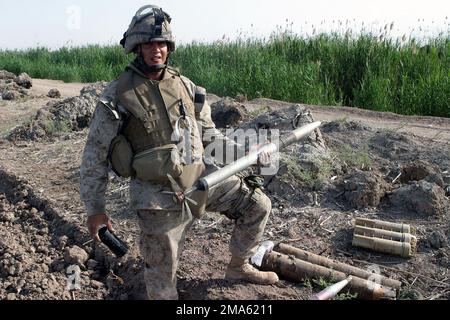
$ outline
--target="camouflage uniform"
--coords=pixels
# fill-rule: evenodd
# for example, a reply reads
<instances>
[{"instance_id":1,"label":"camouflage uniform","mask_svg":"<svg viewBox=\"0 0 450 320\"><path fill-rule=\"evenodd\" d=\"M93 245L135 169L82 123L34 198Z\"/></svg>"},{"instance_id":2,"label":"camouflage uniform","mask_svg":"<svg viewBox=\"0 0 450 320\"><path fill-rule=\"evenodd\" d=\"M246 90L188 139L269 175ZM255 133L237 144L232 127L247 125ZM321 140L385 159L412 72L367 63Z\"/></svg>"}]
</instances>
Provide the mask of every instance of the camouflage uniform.
<instances>
[{"instance_id":1,"label":"camouflage uniform","mask_svg":"<svg viewBox=\"0 0 450 320\"><path fill-rule=\"evenodd\" d=\"M145 262L145 280L149 299L177 299L176 282L176 271L186 232L194 220L189 212L182 214L180 204L174 203L172 197L160 191L172 191L168 185L146 182L132 177L130 184L130 206L137 214L141 230L140 249ZM259 190L251 188L239 177L233 176L209 190L206 210L219 212L236 221L230 244L232 257L245 261L254 253L263 233L271 208L270 199ZM109 169L107 156L110 143L119 130L120 122L104 103L98 103L91 122L90 129L82 160L80 193L88 215L105 213L105 193L107 186ZM233 143L222 136L211 119L210 105L205 101L200 113L196 117L198 125L214 133L216 142L225 139L226 146L233 147ZM117 81L113 81L103 92L100 101L110 101L115 100ZM194 94L198 89L188 78L183 78L190 96L194 101ZM218 169L214 165L208 165L204 175ZM202 141L194 141L193 146L198 145ZM193 136L200 137L201 133Z\"/></svg>"}]
</instances>

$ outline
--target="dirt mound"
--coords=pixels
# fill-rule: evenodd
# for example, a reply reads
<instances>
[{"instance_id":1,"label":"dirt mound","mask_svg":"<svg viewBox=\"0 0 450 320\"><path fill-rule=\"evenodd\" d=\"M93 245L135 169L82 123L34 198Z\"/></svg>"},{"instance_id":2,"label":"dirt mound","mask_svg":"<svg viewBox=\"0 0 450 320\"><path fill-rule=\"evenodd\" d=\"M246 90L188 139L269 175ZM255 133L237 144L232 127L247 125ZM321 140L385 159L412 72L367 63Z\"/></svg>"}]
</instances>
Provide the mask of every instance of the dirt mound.
<instances>
[{"instance_id":1,"label":"dirt mound","mask_svg":"<svg viewBox=\"0 0 450 320\"><path fill-rule=\"evenodd\" d=\"M45 107L41 108L30 122L14 128L8 136L7 139L11 141L22 140L37 140L52 139L75 131L79 131L89 126L90 120L95 108L96 104L101 93L106 86L106 83L102 82L84 87L80 92L79 96L66 99L61 101L53 102L49 102Z\"/></svg>"},{"instance_id":2,"label":"dirt mound","mask_svg":"<svg viewBox=\"0 0 450 320\"><path fill-rule=\"evenodd\" d=\"M211 104L212 118L217 128L224 128L232 126L236 126L246 118L246 111L244 105L231 98L227 97Z\"/></svg>"},{"instance_id":3,"label":"dirt mound","mask_svg":"<svg viewBox=\"0 0 450 320\"><path fill-rule=\"evenodd\" d=\"M411 153L415 151L414 146L415 144L409 135L404 133L394 132L387 132L381 131L376 134L370 139L369 143L373 149L379 153L383 157L387 159L395 160L404 159L409 161L411 157Z\"/></svg>"},{"instance_id":4,"label":"dirt mound","mask_svg":"<svg viewBox=\"0 0 450 320\"><path fill-rule=\"evenodd\" d=\"M389 189L389 185L385 181L380 173L373 171L366 171L356 170L355 172L345 177L341 184L341 188L344 188L343 195L344 197L349 204L358 209L373 207L377 207L380 203L381 200Z\"/></svg>"},{"instance_id":5,"label":"dirt mound","mask_svg":"<svg viewBox=\"0 0 450 320\"><path fill-rule=\"evenodd\" d=\"M78 248L74 251L73 242L84 242L86 238L74 225L63 219L56 211L52 210L49 203L35 196L33 190L27 183L0 171L0 279L0 299L16 300L45 299L70 299L74 298L71 291L83 286L83 291L77 291L78 297L104 299L105 293L102 285L91 280L94 275L94 270L88 268L82 263L91 251L89 247ZM79 261L79 256L83 256L83 261Z\"/></svg>"},{"instance_id":6,"label":"dirt mound","mask_svg":"<svg viewBox=\"0 0 450 320\"><path fill-rule=\"evenodd\" d=\"M15 205L8 202L3 195L0 195L0 205L3 209L0 215L0 278L4 279L0 284L0 299L34 299L38 298L47 299L58 299L70 298L69 292L65 291L65 283L66 277L61 273L49 272L53 261L58 259L60 255L57 248L49 245L51 238L47 225L42 213L35 208L31 208L22 202Z\"/></svg>"},{"instance_id":7,"label":"dirt mound","mask_svg":"<svg viewBox=\"0 0 450 320\"><path fill-rule=\"evenodd\" d=\"M435 184L422 180L413 182L412 182L393 191L389 198L392 205L398 207L429 216L438 216L443 215L448 207L448 201L442 188Z\"/></svg>"},{"instance_id":8,"label":"dirt mound","mask_svg":"<svg viewBox=\"0 0 450 320\"><path fill-rule=\"evenodd\" d=\"M435 249L439 249L448 246L449 242L448 238L444 233L443 231L439 230L432 232L426 239L426 244L430 247Z\"/></svg>"},{"instance_id":9,"label":"dirt mound","mask_svg":"<svg viewBox=\"0 0 450 320\"><path fill-rule=\"evenodd\" d=\"M32 88L32 80L26 73L22 73L17 76L10 72L4 70L0 70L0 100L16 100L20 98L24 98L24 97L29 95L28 89Z\"/></svg>"},{"instance_id":10,"label":"dirt mound","mask_svg":"<svg viewBox=\"0 0 450 320\"><path fill-rule=\"evenodd\" d=\"M295 104L288 107L276 109L268 112L265 112L254 117L244 124L241 125L240 128L245 129L270 129L277 129L281 131L289 131L294 129L303 125L314 121L311 112L306 107L299 104Z\"/></svg>"},{"instance_id":11,"label":"dirt mound","mask_svg":"<svg viewBox=\"0 0 450 320\"><path fill-rule=\"evenodd\" d=\"M334 167L331 163L331 154L321 133L320 129L316 129L310 135L299 143L292 144L285 149L279 155L279 169L276 175L265 176L265 185L270 192L283 197L296 198L304 202L310 201L308 196L300 195L301 191L298 187L303 187L310 190L315 189L322 189L323 183L332 173ZM278 130L278 134L282 136L299 127L315 121L310 111L304 106L295 104L288 107L278 109L265 113L259 115L240 125L239 128L245 130L255 130L266 129L273 138L275 133L274 129Z\"/></svg>"},{"instance_id":12,"label":"dirt mound","mask_svg":"<svg viewBox=\"0 0 450 320\"><path fill-rule=\"evenodd\" d=\"M330 133L331 132L338 132L359 131L372 131L372 128L359 122L353 121L349 121L343 120L345 121L331 121L327 123L324 124L321 128L322 132Z\"/></svg>"}]
</instances>

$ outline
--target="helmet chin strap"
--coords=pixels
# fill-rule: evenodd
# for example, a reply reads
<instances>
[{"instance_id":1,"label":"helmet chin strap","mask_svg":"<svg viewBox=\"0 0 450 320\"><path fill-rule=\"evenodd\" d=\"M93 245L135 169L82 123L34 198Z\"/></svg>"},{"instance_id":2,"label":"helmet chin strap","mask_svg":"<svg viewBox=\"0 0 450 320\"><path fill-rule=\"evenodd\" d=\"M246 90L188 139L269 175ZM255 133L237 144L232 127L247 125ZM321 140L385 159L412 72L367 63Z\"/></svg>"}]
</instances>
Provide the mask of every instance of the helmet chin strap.
<instances>
[{"instance_id":1,"label":"helmet chin strap","mask_svg":"<svg viewBox=\"0 0 450 320\"><path fill-rule=\"evenodd\" d=\"M149 66L145 64L145 72L147 73L151 73L158 72L166 68L166 64L158 64L150 66Z\"/></svg>"},{"instance_id":2,"label":"helmet chin strap","mask_svg":"<svg viewBox=\"0 0 450 320\"><path fill-rule=\"evenodd\" d=\"M167 65L165 64L158 64L150 66L145 62L143 57L139 54L136 59L136 66L143 72L147 74L149 73L153 73L158 72L166 68Z\"/></svg>"}]
</instances>

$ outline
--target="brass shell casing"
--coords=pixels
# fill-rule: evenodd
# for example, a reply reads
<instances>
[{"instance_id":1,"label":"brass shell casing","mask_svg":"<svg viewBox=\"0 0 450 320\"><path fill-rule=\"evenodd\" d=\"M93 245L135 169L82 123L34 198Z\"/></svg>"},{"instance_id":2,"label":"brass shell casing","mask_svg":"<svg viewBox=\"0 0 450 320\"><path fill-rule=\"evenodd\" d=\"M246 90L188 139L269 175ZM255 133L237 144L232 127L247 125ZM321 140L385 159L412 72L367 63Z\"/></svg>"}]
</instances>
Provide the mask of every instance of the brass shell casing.
<instances>
[{"instance_id":1,"label":"brass shell casing","mask_svg":"<svg viewBox=\"0 0 450 320\"><path fill-rule=\"evenodd\" d=\"M364 218L356 218L355 225L371 228L375 229L379 229L397 232L402 233L410 233L411 235L411 228L408 224L400 223L396 223L384 221L368 219Z\"/></svg>"},{"instance_id":2,"label":"brass shell casing","mask_svg":"<svg viewBox=\"0 0 450 320\"><path fill-rule=\"evenodd\" d=\"M403 257L410 257L414 254L415 244L412 248L411 243L390 240L379 238L371 237L355 234L354 233L352 245L354 246L361 247L384 253L402 256Z\"/></svg>"}]
</instances>

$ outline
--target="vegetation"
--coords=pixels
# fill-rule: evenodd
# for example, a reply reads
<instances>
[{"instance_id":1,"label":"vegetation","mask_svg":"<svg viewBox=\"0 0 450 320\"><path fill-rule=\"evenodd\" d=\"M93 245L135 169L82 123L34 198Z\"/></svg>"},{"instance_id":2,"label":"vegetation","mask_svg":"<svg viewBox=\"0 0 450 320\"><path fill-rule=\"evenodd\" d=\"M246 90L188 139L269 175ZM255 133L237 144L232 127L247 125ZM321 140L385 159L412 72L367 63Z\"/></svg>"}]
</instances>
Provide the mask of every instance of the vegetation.
<instances>
[{"instance_id":1,"label":"vegetation","mask_svg":"<svg viewBox=\"0 0 450 320\"><path fill-rule=\"evenodd\" d=\"M317 156L311 159L311 165L307 166L300 163L296 157L289 155L280 159L281 165L286 166L286 170L283 176L286 180L291 181L294 185L308 188L314 190L321 190L326 180L331 176L332 170L332 159L321 156Z\"/></svg>"},{"instance_id":2,"label":"vegetation","mask_svg":"<svg viewBox=\"0 0 450 320\"><path fill-rule=\"evenodd\" d=\"M402 39L394 40L382 35L362 34L356 37L340 34L322 34L306 38L287 32L279 32L268 39L243 39L181 45L171 57L172 64L180 69L182 73L209 91L222 96L244 96L248 98L263 97L301 103L325 105L343 105L406 114L450 117L450 37L443 35L420 44L414 39ZM124 54L120 46L92 46L76 48L62 48L56 51L40 48L23 51L0 51L0 68L16 73L26 72L33 77L59 79L69 82L92 82L101 80L108 81L114 79L134 57Z\"/></svg>"},{"instance_id":3,"label":"vegetation","mask_svg":"<svg viewBox=\"0 0 450 320\"><path fill-rule=\"evenodd\" d=\"M369 153L369 149L368 145L364 145L363 147L359 149L349 145L345 144L336 151L337 157L345 163L348 167L353 168L357 168L363 170L370 170L372 164L372 160Z\"/></svg>"},{"instance_id":4,"label":"vegetation","mask_svg":"<svg viewBox=\"0 0 450 320\"><path fill-rule=\"evenodd\" d=\"M31 77L37 78L62 80L66 82L86 82L109 81L117 77L132 58L131 56L126 56L119 46L106 46L90 45L92 46L70 48L64 47L56 51L52 51L43 47L21 51L16 50L12 51L0 51L0 68L17 74L24 72L28 73Z\"/></svg>"},{"instance_id":5,"label":"vegetation","mask_svg":"<svg viewBox=\"0 0 450 320\"><path fill-rule=\"evenodd\" d=\"M60 120L62 121L57 120L53 121L52 120L48 120L43 122L43 125L46 132L50 135L55 135L72 132L71 131L71 125L70 121L66 120Z\"/></svg>"},{"instance_id":6,"label":"vegetation","mask_svg":"<svg viewBox=\"0 0 450 320\"><path fill-rule=\"evenodd\" d=\"M322 277L318 277L320 278L314 278L311 280L307 278L305 279L303 283L305 287L312 289L314 287L321 291L337 282L338 281L332 278L327 279ZM354 292L354 294L350 293L344 288L343 290L334 297L333 296L332 300L352 300L357 298L358 294Z\"/></svg>"}]
</instances>

